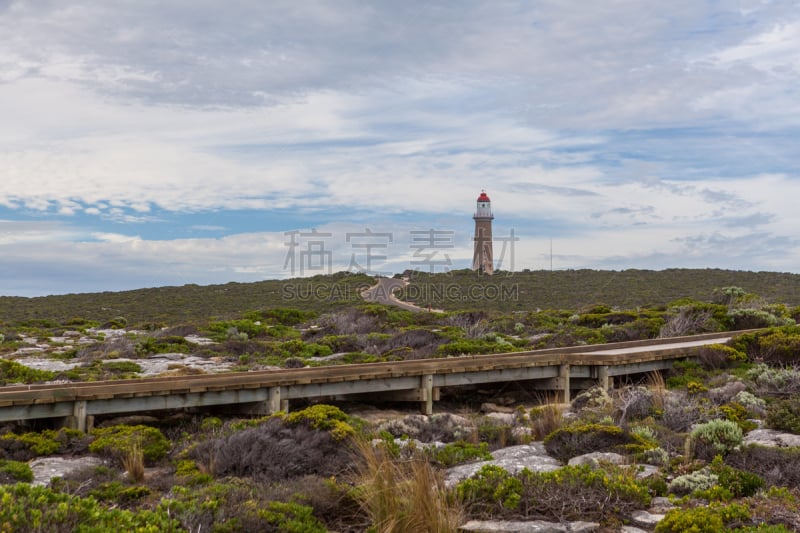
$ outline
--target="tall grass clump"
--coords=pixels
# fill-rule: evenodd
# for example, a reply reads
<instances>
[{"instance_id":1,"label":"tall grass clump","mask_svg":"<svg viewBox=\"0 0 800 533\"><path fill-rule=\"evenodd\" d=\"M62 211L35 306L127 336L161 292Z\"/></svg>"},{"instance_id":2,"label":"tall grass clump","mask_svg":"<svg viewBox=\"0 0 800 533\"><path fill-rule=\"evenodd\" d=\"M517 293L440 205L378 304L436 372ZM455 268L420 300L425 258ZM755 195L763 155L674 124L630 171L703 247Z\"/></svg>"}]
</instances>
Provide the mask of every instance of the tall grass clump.
<instances>
[{"instance_id":1,"label":"tall grass clump","mask_svg":"<svg viewBox=\"0 0 800 533\"><path fill-rule=\"evenodd\" d=\"M357 486L356 497L362 509L372 523L372 530L381 533L402 533L410 531L425 531L445 533L456 532L463 521L463 513L459 504L448 494L442 478L427 461L420 457L404 460L395 459L388 450L374 447L370 441L360 439L355 442L358 455L355 477Z\"/></svg>"}]
</instances>

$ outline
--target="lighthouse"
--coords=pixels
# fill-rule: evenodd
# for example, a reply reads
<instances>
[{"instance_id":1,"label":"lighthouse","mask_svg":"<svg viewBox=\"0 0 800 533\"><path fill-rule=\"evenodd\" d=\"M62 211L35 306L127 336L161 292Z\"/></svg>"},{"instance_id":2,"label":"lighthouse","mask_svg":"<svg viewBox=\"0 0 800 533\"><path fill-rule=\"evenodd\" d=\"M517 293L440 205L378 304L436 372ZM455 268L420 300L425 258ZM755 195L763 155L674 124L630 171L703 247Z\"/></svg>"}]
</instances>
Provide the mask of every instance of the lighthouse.
<instances>
[{"instance_id":1,"label":"lighthouse","mask_svg":"<svg viewBox=\"0 0 800 533\"><path fill-rule=\"evenodd\" d=\"M489 197L483 189L477 200L477 206L476 211L473 217L475 224L474 243L473 270L491 275L493 271L492 219L494 218L491 209L491 202Z\"/></svg>"}]
</instances>

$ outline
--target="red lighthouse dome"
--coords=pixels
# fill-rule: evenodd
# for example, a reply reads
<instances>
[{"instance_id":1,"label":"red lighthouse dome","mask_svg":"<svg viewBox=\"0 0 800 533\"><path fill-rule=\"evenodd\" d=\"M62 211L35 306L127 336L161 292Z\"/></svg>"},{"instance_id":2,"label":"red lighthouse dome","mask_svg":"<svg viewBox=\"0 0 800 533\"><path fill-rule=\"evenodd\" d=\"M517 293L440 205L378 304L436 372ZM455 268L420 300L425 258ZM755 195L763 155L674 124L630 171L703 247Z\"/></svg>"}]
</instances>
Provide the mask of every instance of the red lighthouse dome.
<instances>
[{"instance_id":1,"label":"red lighthouse dome","mask_svg":"<svg viewBox=\"0 0 800 533\"><path fill-rule=\"evenodd\" d=\"M482 191L480 195L477 200L479 202L490 202L490 198L488 196L485 191Z\"/></svg>"}]
</instances>

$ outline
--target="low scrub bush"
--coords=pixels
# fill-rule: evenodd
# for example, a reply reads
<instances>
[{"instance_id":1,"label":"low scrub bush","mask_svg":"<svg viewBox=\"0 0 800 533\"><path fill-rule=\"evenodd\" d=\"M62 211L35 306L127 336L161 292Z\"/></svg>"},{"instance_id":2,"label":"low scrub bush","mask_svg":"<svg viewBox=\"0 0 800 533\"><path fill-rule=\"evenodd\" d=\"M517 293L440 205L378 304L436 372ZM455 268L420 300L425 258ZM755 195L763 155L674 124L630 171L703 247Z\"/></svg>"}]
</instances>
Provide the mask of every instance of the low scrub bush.
<instances>
[{"instance_id":1,"label":"low scrub bush","mask_svg":"<svg viewBox=\"0 0 800 533\"><path fill-rule=\"evenodd\" d=\"M21 460L28 460L34 457L52 455L58 453L78 453L85 450L87 445L86 436L83 432L63 428L59 430L43 430L39 432L31 432L20 434L11 432L4 434L0 438L0 450L5 451L8 455L12 455Z\"/></svg>"},{"instance_id":2,"label":"low scrub bush","mask_svg":"<svg viewBox=\"0 0 800 533\"><path fill-rule=\"evenodd\" d=\"M430 416L418 415L411 415L401 418L392 419L380 425L380 430L388 433L394 437L409 437L425 442L432 442L436 441L449 442L460 440L465 440L474 433L475 429L470 421L462 417L446 413L441 413Z\"/></svg>"},{"instance_id":3,"label":"low scrub bush","mask_svg":"<svg viewBox=\"0 0 800 533\"><path fill-rule=\"evenodd\" d=\"M342 440L355 434L355 430L351 424L351 418L337 407L324 404L318 404L302 410L294 412L286 416L285 423L289 425L299 425L304 424L313 429L324 430L328 430L336 440Z\"/></svg>"},{"instance_id":4,"label":"low scrub bush","mask_svg":"<svg viewBox=\"0 0 800 533\"><path fill-rule=\"evenodd\" d=\"M725 455L742 444L743 438L742 430L736 423L728 420L715 419L697 426L692 431L687 441L687 445L693 453L693 456L706 460L711 460L717 455Z\"/></svg>"},{"instance_id":5,"label":"low scrub bush","mask_svg":"<svg viewBox=\"0 0 800 533\"><path fill-rule=\"evenodd\" d=\"M773 403L768 406L767 411L766 423L771 428L785 431L800 435L800 398L795 397L778 401Z\"/></svg>"},{"instance_id":6,"label":"low scrub bush","mask_svg":"<svg viewBox=\"0 0 800 533\"><path fill-rule=\"evenodd\" d=\"M762 417L766 415L766 401L747 391L741 391L734 396L733 401L738 404L743 406L747 410L747 414L752 417Z\"/></svg>"},{"instance_id":7,"label":"low scrub bush","mask_svg":"<svg viewBox=\"0 0 800 533\"><path fill-rule=\"evenodd\" d=\"M552 472L536 473L525 469L514 476L498 466L487 465L472 477L459 483L456 488L457 493L472 516L495 517L507 519L539 519L560 521L585 520L612 521L628 517L632 511L649 505L651 497L645 484L637 481L633 471L612 465L604 465L596 470L588 466L567 466Z\"/></svg>"},{"instance_id":8,"label":"low scrub bush","mask_svg":"<svg viewBox=\"0 0 800 533\"><path fill-rule=\"evenodd\" d=\"M51 533L70 533L74 531L135 531L141 533L184 532L177 520L171 517L167 510L160 506L154 510L143 510L135 512L113 508L109 509L100 505L95 498L82 498L56 492L48 488L21 484L0 487L0 500L3 504L0 508L0 521L3 531L45 531Z\"/></svg>"},{"instance_id":9,"label":"low scrub bush","mask_svg":"<svg viewBox=\"0 0 800 533\"><path fill-rule=\"evenodd\" d=\"M760 395L779 394L793 394L800 393L800 369L790 366L776 368L762 363L754 366L746 372L746 378L750 380L756 393Z\"/></svg>"},{"instance_id":10,"label":"low scrub bush","mask_svg":"<svg viewBox=\"0 0 800 533\"><path fill-rule=\"evenodd\" d=\"M327 529L318 519L313 516L313 508L308 506L293 502L285 502L271 501L267 503L266 508L258 510L258 516L264 520L271 527L260 529L267 532L272 531L283 533L326 533Z\"/></svg>"},{"instance_id":11,"label":"low scrub bush","mask_svg":"<svg viewBox=\"0 0 800 533\"><path fill-rule=\"evenodd\" d=\"M432 447L428 449L428 454L433 462L444 467L449 467L466 462L492 459L487 443L472 444L465 441L459 441L439 447Z\"/></svg>"},{"instance_id":12,"label":"low scrub bush","mask_svg":"<svg viewBox=\"0 0 800 533\"><path fill-rule=\"evenodd\" d=\"M579 424L566 426L556 430L545 437L544 444L548 454L562 461L567 461L573 457L593 452L620 451L627 445L637 443L636 439L626 433L620 428L614 425L596 424Z\"/></svg>"},{"instance_id":13,"label":"low scrub bush","mask_svg":"<svg viewBox=\"0 0 800 533\"><path fill-rule=\"evenodd\" d=\"M719 500L728 501L734 498L748 497L753 495L765 486L765 480L753 473L738 469L725 464L718 455L711 464L691 473L676 477L668 486L669 492L679 495L689 495L710 500Z\"/></svg>"},{"instance_id":14,"label":"low scrub bush","mask_svg":"<svg viewBox=\"0 0 800 533\"><path fill-rule=\"evenodd\" d=\"M0 359L0 385L4 385L12 383L22 383L26 384L39 383L55 379L56 373L49 371L33 369L14 361L5 359Z\"/></svg>"},{"instance_id":15,"label":"low scrub bush","mask_svg":"<svg viewBox=\"0 0 800 533\"><path fill-rule=\"evenodd\" d=\"M27 463L11 460L6 460L0 459L0 484L4 484L20 482L31 482L34 478L33 473L30 467Z\"/></svg>"},{"instance_id":16,"label":"low scrub bush","mask_svg":"<svg viewBox=\"0 0 800 533\"><path fill-rule=\"evenodd\" d=\"M743 352L729 346L721 344L714 344L700 347L696 353L696 357L701 366L706 370L714 370L723 368L727 368L733 365L747 360L747 355Z\"/></svg>"},{"instance_id":17,"label":"low scrub bush","mask_svg":"<svg viewBox=\"0 0 800 533\"><path fill-rule=\"evenodd\" d=\"M121 460L140 449L144 461L152 463L164 458L170 449L171 443L158 428L141 425L130 426L124 425L119 425L94 429L90 434L96 439L89 444L89 451L114 457Z\"/></svg>"},{"instance_id":18,"label":"low scrub bush","mask_svg":"<svg viewBox=\"0 0 800 533\"><path fill-rule=\"evenodd\" d=\"M333 437L332 432L325 429L316 429L305 423L287 425L278 417L272 417L257 426L239 431L231 435L202 442L190 451L189 456L196 460L203 470L217 476L227 475L251 478L259 482L278 481L309 474L324 476L338 475L344 471L350 462L350 454L347 447Z\"/></svg>"},{"instance_id":19,"label":"low scrub bush","mask_svg":"<svg viewBox=\"0 0 800 533\"><path fill-rule=\"evenodd\" d=\"M779 448L750 445L734 451L725 457L725 463L738 469L754 473L763 478L768 486L800 487L800 448Z\"/></svg>"},{"instance_id":20,"label":"low scrub bush","mask_svg":"<svg viewBox=\"0 0 800 533\"><path fill-rule=\"evenodd\" d=\"M684 533L688 532L699 533L718 533L750 522L751 514L747 505L737 504L712 504L706 507L696 507L688 509L678 508L668 511L662 521L657 524L655 533Z\"/></svg>"},{"instance_id":21,"label":"low scrub bush","mask_svg":"<svg viewBox=\"0 0 800 533\"><path fill-rule=\"evenodd\" d=\"M740 335L732 340L731 344L734 348L747 354L749 360L771 364L793 364L800 354L800 327L795 325L769 329L762 331Z\"/></svg>"},{"instance_id":22,"label":"low scrub bush","mask_svg":"<svg viewBox=\"0 0 800 533\"><path fill-rule=\"evenodd\" d=\"M663 396L661 409L655 411L656 416L666 428L674 432L686 432L695 422L706 420L704 410L700 400L697 396L688 394L688 391L669 391L669 393Z\"/></svg>"}]
</instances>

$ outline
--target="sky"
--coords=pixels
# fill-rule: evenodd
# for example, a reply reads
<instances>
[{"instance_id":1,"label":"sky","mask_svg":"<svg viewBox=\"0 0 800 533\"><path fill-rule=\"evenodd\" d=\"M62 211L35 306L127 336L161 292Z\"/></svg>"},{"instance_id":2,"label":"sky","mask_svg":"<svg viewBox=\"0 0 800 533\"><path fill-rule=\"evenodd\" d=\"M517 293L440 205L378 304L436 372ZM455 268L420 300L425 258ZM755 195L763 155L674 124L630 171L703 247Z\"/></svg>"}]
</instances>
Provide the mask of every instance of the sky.
<instances>
[{"instance_id":1,"label":"sky","mask_svg":"<svg viewBox=\"0 0 800 533\"><path fill-rule=\"evenodd\" d=\"M496 261L503 270L715 268L758 271L800 272L800 149L800 2L779 0L427 1L157 1L0 0L0 295L26 296L279 279L347 270L389 274L410 269L441 271L471 266L474 203L484 188L493 202Z\"/></svg>"}]
</instances>

